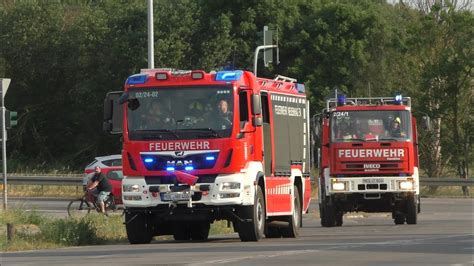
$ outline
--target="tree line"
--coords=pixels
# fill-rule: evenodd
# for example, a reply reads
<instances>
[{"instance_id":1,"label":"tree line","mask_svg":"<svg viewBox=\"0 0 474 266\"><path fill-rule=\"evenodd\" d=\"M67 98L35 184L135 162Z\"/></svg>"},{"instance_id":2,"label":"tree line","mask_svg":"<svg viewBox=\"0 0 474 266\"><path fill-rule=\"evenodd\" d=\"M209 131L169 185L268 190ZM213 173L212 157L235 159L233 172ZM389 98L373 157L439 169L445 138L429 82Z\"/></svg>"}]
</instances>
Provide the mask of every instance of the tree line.
<instances>
[{"instance_id":1,"label":"tree line","mask_svg":"<svg viewBox=\"0 0 474 266\"><path fill-rule=\"evenodd\" d=\"M459 170L471 168L474 155L472 147L474 124L473 98L474 22L472 7L460 5L457 1L398 1L394 5L382 0L236 0L232 1L188 0L161 0L154 3L155 66L167 68L217 70L230 64L239 69L252 70L254 48L263 43L260 33L265 25L279 32L280 64L265 68L259 65L259 76L270 77L279 74L295 78L309 89L312 113L318 113L322 110L325 100L337 89L350 97L391 96L397 93L412 97L416 117L430 115L434 128L420 133L422 168L428 176L456 175ZM60 165L76 171L95 156L120 152L120 139L101 132L103 98L108 91L121 90L126 77L147 67L147 12L146 1L124 1L90 0L76 1L4 0L0 6L0 76L13 79L5 99L7 108L19 112L19 125L9 131L8 152L13 163L12 170L25 168L46 169Z\"/></svg>"}]
</instances>

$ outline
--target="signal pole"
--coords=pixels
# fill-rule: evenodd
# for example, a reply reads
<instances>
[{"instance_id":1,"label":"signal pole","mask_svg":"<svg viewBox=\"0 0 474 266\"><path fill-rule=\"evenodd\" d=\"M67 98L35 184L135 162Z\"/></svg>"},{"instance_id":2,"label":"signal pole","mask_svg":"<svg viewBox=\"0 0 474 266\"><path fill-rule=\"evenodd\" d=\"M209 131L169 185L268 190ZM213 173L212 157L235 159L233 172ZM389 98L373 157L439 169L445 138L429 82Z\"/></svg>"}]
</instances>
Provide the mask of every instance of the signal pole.
<instances>
[{"instance_id":1,"label":"signal pole","mask_svg":"<svg viewBox=\"0 0 474 266\"><path fill-rule=\"evenodd\" d=\"M7 169L6 146L7 137L6 126L6 109L4 104L4 100L6 93L11 81L11 79L6 79L2 78L1 80L0 78L1 95L2 123L1 128L2 126L2 153L3 175L3 208L6 212L7 208Z\"/></svg>"}]
</instances>

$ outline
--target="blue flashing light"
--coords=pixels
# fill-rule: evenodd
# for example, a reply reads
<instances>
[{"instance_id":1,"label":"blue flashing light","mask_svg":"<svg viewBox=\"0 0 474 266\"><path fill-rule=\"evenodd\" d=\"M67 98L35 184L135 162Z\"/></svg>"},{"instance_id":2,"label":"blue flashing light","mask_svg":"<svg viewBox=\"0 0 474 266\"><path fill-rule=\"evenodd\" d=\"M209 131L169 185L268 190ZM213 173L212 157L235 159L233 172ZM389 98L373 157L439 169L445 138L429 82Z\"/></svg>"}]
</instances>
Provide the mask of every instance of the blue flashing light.
<instances>
[{"instance_id":1,"label":"blue flashing light","mask_svg":"<svg viewBox=\"0 0 474 266\"><path fill-rule=\"evenodd\" d=\"M236 81L240 79L243 74L243 71L239 70L235 71L220 71L216 73L215 80L218 81Z\"/></svg>"},{"instance_id":2,"label":"blue flashing light","mask_svg":"<svg viewBox=\"0 0 474 266\"><path fill-rule=\"evenodd\" d=\"M215 159L215 157L213 156L207 156L206 159L208 161L214 161Z\"/></svg>"},{"instance_id":3,"label":"blue flashing light","mask_svg":"<svg viewBox=\"0 0 474 266\"><path fill-rule=\"evenodd\" d=\"M403 98L401 94L399 94L395 96L395 103L401 105L403 101Z\"/></svg>"},{"instance_id":4,"label":"blue flashing light","mask_svg":"<svg viewBox=\"0 0 474 266\"><path fill-rule=\"evenodd\" d=\"M337 104L338 106L342 106L346 104L346 95L341 94L343 95L338 95L337 98Z\"/></svg>"},{"instance_id":5,"label":"blue flashing light","mask_svg":"<svg viewBox=\"0 0 474 266\"><path fill-rule=\"evenodd\" d=\"M166 170L169 171L175 171L175 168L173 167L166 167Z\"/></svg>"},{"instance_id":6,"label":"blue flashing light","mask_svg":"<svg viewBox=\"0 0 474 266\"><path fill-rule=\"evenodd\" d=\"M302 84L297 83L296 86L297 91L300 93L304 93L305 91L305 86L306 85Z\"/></svg>"},{"instance_id":7,"label":"blue flashing light","mask_svg":"<svg viewBox=\"0 0 474 266\"><path fill-rule=\"evenodd\" d=\"M148 75L146 74L136 74L131 76L127 79L126 84L132 85L135 84L144 84L148 79Z\"/></svg>"},{"instance_id":8,"label":"blue flashing light","mask_svg":"<svg viewBox=\"0 0 474 266\"><path fill-rule=\"evenodd\" d=\"M155 160L152 158L145 158L144 161L146 163L151 163Z\"/></svg>"},{"instance_id":9,"label":"blue flashing light","mask_svg":"<svg viewBox=\"0 0 474 266\"><path fill-rule=\"evenodd\" d=\"M192 166L186 166L185 169L186 171L190 171L194 170L194 167Z\"/></svg>"}]
</instances>

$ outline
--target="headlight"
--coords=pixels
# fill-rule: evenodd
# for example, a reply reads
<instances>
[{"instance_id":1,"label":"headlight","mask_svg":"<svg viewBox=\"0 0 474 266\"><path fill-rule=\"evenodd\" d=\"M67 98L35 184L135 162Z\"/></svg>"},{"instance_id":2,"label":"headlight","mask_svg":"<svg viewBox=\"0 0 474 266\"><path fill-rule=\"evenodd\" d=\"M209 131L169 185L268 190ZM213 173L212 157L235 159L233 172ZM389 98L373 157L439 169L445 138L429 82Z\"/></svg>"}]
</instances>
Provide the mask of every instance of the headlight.
<instances>
[{"instance_id":1,"label":"headlight","mask_svg":"<svg viewBox=\"0 0 474 266\"><path fill-rule=\"evenodd\" d=\"M405 181L399 181L399 188L403 190L411 190L415 187L414 186L413 180L409 180Z\"/></svg>"},{"instance_id":2,"label":"headlight","mask_svg":"<svg viewBox=\"0 0 474 266\"><path fill-rule=\"evenodd\" d=\"M240 189L240 183L238 182L226 182L222 183L221 191L222 190L229 190Z\"/></svg>"},{"instance_id":3,"label":"headlight","mask_svg":"<svg viewBox=\"0 0 474 266\"><path fill-rule=\"evenodd\" d=\"M132 184L134 185L123 185L122 188L123 192L139 192L140 190L140 186L136 184Z\"/></svg>"},{"instance_id":4,"label":"headlight","mask_svg":"<svg viewBox=\"0 0 474 266\"><path fill-rule=\"evenodd\" d=\"M332 183L332 190L339 191L347 190L346 189L346 182L334 182L336 183Z\"/></svg>"}]
</instances>

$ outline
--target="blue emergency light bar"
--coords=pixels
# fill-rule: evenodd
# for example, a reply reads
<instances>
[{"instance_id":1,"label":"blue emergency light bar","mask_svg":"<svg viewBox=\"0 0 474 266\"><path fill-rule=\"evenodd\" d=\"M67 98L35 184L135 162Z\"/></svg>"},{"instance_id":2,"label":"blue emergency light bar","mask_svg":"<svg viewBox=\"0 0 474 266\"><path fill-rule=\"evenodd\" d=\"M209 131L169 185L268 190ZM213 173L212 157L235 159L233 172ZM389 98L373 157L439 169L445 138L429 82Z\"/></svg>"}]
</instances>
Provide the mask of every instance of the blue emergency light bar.
<instances>
[{"instance_id":1,"label":"blue emergency light bar","mask_svg":"<svg viewBox=\"0 0 474 266\"><path fill-rule=\"evenodd\" d=\"M399 94L395 96L395 100L394 102L399 105L401 105L403 101L403 98L401 94Z\"/></svg>"},{"instance_id":2,"label":"blue emergency light bar","mask_svg":"<svg viewBox=\"0 0 474 266\"><path fill-rule=\"evenodd\" d=\"M130 85L137 84L141 84L146 83L146 82L148 79L148 75L146 74L136 74L131 76L127 79L126 84Z\"/></svg>"},{"instance_id":3,"label":"blue emergency light bar","mask_svg":"<svg viewBox=\"0 0 474 266\"><path fill-rule=\"evenodd\" d=\"M153 158L146 158L144 159L145 163L152 163L154 161Z\"/></svg>"},{"instance_id":4,"label":"blue emergency light bar","mask_svg":"<svg viewBox=\"0 0 474 266\"><path fill-rule=\"evenodd\" d=\"M166 167L166 170L169 171L175 171L175 167Z\"/></svg>"},{"instance_id":5,"label":"blue emergency light bar","mask_svg":"<svg viewBox=\"0 0 474 266\"><path fill-rule=\"evenodd\" d=\"M344 106L346 103L346 95L341 94L337 96L337 105L340 106Z\"/></svg>"},{"instance_id":6,"label":"blue emergency light bar","mask_svg":"<svg viewBox=\"0 0 474 266\"><path fill-rule=\"evenodd\" d=\"M185 170L187 171L191 171L195 169L194 168L193 166L185 166Z\"/></svg>"},{"instance_id":7,"label":"blue emergency light bar","mask_svg":"<svg viewBox=\"0 0 474 266\"><path fill-rule=\"evenodd\" d=\"M215 80L218 81L236 81L240 79L243 74L243 71L239 70L235 71L220 71L216 73Z\"/></svg>"}]
</instances>

